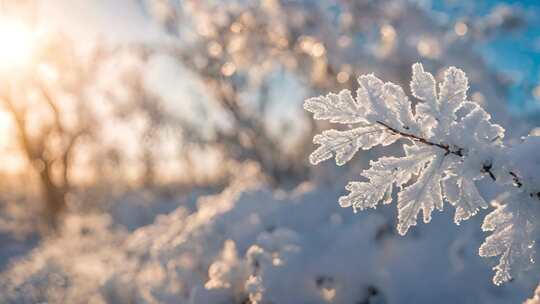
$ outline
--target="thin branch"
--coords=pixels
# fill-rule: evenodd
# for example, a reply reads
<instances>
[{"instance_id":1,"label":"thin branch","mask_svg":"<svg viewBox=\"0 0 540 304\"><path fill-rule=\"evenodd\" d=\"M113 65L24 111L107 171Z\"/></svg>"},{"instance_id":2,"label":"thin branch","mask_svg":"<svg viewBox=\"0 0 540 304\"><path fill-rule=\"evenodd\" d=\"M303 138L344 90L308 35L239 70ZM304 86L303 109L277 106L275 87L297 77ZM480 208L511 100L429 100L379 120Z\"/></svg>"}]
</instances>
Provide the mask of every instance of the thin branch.
<instances>
[{"instance_id":1,"label":"thin branch","mask_svg":"<svg viewBox=\"0 0 540 304\"><path fill-rule=\"evenodd\" d=\"M64 127L62 121L60 111L58 107L55 103L53 98L50 93L43 85L39 84L36 86L39 88L40 92L44 98L45 101L53 113L55 122L55 128L56 128L58 132L62 133L64 131Z\"/></svg>"},{"instance_id":2,"label":"thin branch","mask_svg":"<svg viewBox=\"0 0 540 304\"><path fill-rule=\"evenodd\" d=\"M431 142L423 138L417 136L413 134L403 132L396 129L383 122L379 121L375 121L379 124L383 126L392 132L399 135L412 140L418 142L428 145L437 147L442 149L446 151L447 154L452 154L456 155L460 157L463 157L463 149L461 148L456 149L458 150L453 150L447 145Z\"/></svg>"},{"instance_id":3,"label":"thin branch","mask_svg":"<svg viewBox=\"0 0 540 304\"><path fill-rule=\"evenodd\" d=\"M463 153L464 149L459 147L457 150L452 150L448 145L432 142L426 139L410 133L403 132L381 121L377 121L375 122L383 126L393 133L409 139L413 141L421 143L427 145L437 147L446 151L446 155L451 154L461 157L465 156ZM487 163L482 167L481 172L488 174L493 181L496 181L496 177L491 170L492 168L492 163ZM515 172L511 171L507 174L511 175L514 183L517 188L523 188L523 182ZM530 193L531 198L535 196L540 200L540 191L535 193Z\"/></svg>"}]
</instances>

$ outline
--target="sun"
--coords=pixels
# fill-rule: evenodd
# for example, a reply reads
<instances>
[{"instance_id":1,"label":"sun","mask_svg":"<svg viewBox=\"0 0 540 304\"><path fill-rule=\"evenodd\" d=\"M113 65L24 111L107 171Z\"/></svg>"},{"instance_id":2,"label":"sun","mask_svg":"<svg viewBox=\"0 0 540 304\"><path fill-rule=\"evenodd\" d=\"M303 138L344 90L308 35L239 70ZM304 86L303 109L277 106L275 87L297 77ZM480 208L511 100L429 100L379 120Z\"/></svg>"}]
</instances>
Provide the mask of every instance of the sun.
<instances>
[{"instance_id":1,"label":"sun","mask_svg":"<svg viewBox=\"0 0 540 304\"><path fill-rule=\"evenodd\" d=\"M0 70L12 70L24 67L24 66L28 65L32 58L34 39L32 31L22 23L15 20L2 19L0 15Z\"/></svg>"}]
</instances>

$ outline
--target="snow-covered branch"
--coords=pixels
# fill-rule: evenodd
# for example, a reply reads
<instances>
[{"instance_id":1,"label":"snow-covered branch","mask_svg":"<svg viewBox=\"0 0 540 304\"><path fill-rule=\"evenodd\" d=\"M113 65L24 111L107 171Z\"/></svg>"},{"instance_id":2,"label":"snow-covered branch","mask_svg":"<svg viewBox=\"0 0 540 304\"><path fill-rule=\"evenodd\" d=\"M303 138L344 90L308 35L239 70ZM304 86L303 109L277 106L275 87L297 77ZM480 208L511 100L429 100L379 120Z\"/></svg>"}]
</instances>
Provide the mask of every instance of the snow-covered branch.
<instances>
[{"instance_id":1,"label":"snow-covered branch","mask_svg":"<svg viewBox=\"0 0 540 304\"><path fill-rule=\"evenodd\" d=\"M493 204L496 209L487 216L482 227L484 231L493 231L479 250L481 256L500 256L500 262L495 268L494 284L506 282L519 270L533 262L534 248L534 234L539 230L535 218L538 214L539 183L530 178L530 165L524 165L524 161L535 157L532 146L537 146L537 140L528 138L518 147L508 147L503 144L504 128L490 121L490 115L479 105L467 100L468 80L464 72L454 67L447 69L438 91L433 75L423 70L422 64L413 64L411 91L414 97L420 101L414 107L402 88L392 83L385 83L373 75L361 75L358 80L360 86L355 99L349 91L308 99L303 106L318 119L353 126L349 131L328 130L314 137L314 143L321 145L310 156L311 163L315 164L335 156L337 165L342 165L349 161L359 149L367 150L378 145L387 146L402 138L405 155L401 157L383 157L370 163L371 167L360 174L368 181L350 182L346 188L351 193L338 199L342 207L351 207L356 211L376 207L380 201L390 204L394 187L398 188L397 202L398 212L398 232L403 235L417 223L418 214L422 211L424 222L429 223L434 209L443 210L444 200L456 208L454 220L456 224L475 215L479 209L489 207L474 183L486 176L501 185L513 184L516 188L499 202Z\"/></svg>"}]
</instances>

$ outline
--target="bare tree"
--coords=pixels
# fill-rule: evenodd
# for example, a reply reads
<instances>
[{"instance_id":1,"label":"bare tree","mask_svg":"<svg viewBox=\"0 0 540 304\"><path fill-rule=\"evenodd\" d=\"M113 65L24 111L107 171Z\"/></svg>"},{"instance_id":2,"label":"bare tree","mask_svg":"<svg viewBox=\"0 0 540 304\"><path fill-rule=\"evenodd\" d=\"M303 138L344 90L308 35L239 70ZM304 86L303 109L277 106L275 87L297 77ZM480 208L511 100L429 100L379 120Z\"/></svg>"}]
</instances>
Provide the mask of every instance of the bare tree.
<instances>
[{"instance_id":1,"label":"bare tree","mask_svg":"<svg viewBox=\"0 0 540 304\"><path fill-rule=\"evenodd\" d=\"M55 228L62 213L67 209L67 197L72 189L71 176L75 151L83 137L92 135L92 130L94 122L92 113L88 105L88 97L85 91L86 85L92 81L100 56L98 51L87 63L77 57L70 41L58 36L54 46L50 44L41 59L43 65L65 76L60 76L52 82L48 83L39 77L31 77L27 79L3 88L1 98L4 109L11 114L16 132L16 137L21 152L27 160L30 166L37 174L45 206L44 210L47 226ZM60 51L60 43L63 47L61 55L49 53ZM40 122L34 122L38 113Z\"/></svg>"}]
</instances>

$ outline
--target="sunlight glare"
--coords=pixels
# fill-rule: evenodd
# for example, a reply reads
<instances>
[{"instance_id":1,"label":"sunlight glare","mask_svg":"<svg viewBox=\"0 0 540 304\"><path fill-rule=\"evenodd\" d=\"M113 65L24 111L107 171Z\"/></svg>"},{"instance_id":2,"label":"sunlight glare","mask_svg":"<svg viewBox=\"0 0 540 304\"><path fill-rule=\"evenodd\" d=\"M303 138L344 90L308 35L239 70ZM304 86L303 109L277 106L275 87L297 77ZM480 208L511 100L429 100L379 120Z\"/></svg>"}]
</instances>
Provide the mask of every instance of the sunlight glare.
<instances>
[{"instance_id":1,"label":"sunlight glare","mask_svg":"<svg viewBox=\"0 0 540 304\"><path fill-rule=\"evenodd\" d=\"M28 64L31 59L33 46L33 36L29 28L28 28L22 23L12 20L0 20L0 70L10 70L20 68Z\"/></svg>"}]
</instances>

